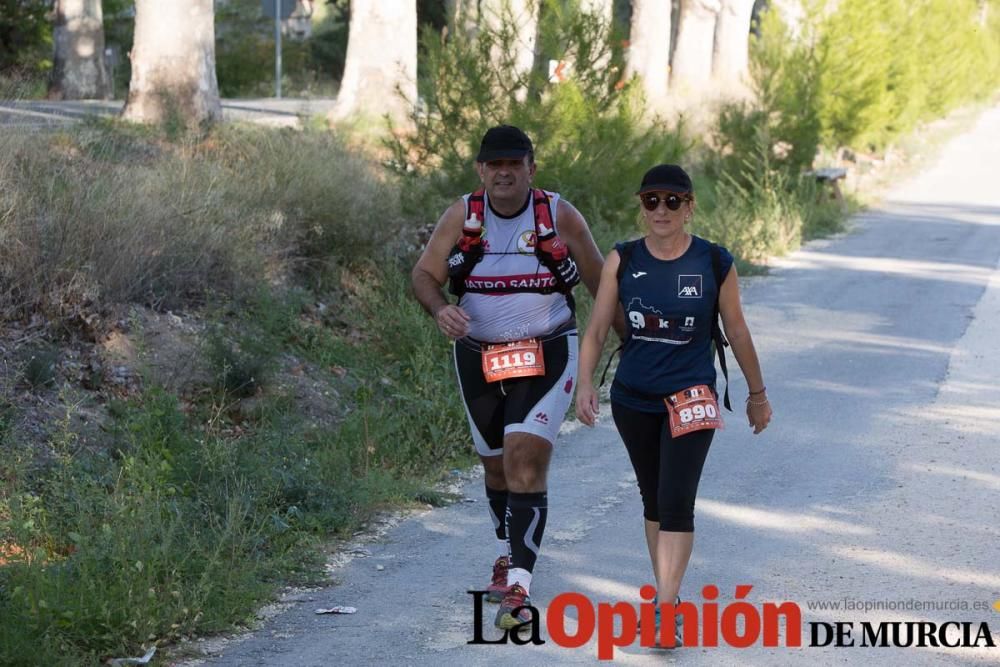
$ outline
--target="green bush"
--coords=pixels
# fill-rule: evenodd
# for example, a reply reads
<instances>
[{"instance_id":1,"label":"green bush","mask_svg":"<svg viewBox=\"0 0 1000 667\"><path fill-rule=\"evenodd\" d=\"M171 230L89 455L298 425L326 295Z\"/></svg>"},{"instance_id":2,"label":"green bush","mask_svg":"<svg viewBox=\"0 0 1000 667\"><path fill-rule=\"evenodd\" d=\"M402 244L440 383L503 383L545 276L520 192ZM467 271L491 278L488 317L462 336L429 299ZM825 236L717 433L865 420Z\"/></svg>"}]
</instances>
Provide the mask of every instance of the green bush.
<instances>
[{"instance_id":1,"label":"green bush","mask_svg":"<svg viewBox=\"0 0 1000 667\"><path fill-rule=\"evenodd\" d=\"M822 24L817 47L820 64L820 93L817 99L826 145L867 145L880 143L889 123L892 106L889 88L889 66L893 59L888 22L883 4L866 2L862 0L843 0L833 14Z\"/></svg>"},{"instance_id":2,"label":"green bush","mask_svg":"<svg viewBox=\"0 0 1000 667\"><path fill-rule=\"evenodd\" d=\"M773 158L774 143L769 133L766 118L762 113L733 105L723 113L719 134L726 139L719 141L729 147L719 158L707 160L706 166L708 177L706 187L697 188L701 213L696 214L693 228L695 232L725 246L740 259L751 262L762 262L772 255L785 253L798 247L803 232L802 207L796 191L801 176Z\"/></svg>"},{"instance_id":3,"label":"green bush","mask_svg":"<svg viewBox=\"0 0 1000 667\"><path fill-rule=\"evenodd\" d=\"M765 124L775 149L781 148L775 159L791 171L803 170L811 166L820 143L821 124L818 101L820 80L818 59L808 35L797 41L793 39L777 12L765 12L758 25L758 33L750 40L751 72L757 100L749 109L740 104L724 106L720 112L715 149L723 159L729 151L743 157L751 151L750 146L736 146L739 142L754 142L757 138L756 126ZM747 114L755 117L743 119Z\"/></svg>"},{"instance_id":4,"label":"green bush","mask_svg":"<svg viewBox=\"0 0 1000 667\"><path fill-rule=\"evenodd\" d=\"M921 122L942 116L957 106L989 96L1000 86L1000 20L994 7L974 0L918 0L912 3L901 0L873 3L862 0L842 0L831 11L825 3L809 2L800 34L793 39L774 11L764 13L752 53L754 78L764 106L808 132L817 119L823 145L830 149L845 146L863 150L880 149ZM795 136L800 132L788 127L777 134ZM787 140L794 146L807 146L808 142Z\"/></svg>"},{"instance_id":5,"label":"green bush","mask_svg":"<svg viewBox=\"0 0 1000 667\"><path fill-rule=\"evenodd\" d=\"M48 14L51 8L46 0L6 0L1 4L0 19L0 75L16 70L21 70L25 73L36 73L44 72L51 68L52 46L52 29Z\"/></svg>"}]
</instances>

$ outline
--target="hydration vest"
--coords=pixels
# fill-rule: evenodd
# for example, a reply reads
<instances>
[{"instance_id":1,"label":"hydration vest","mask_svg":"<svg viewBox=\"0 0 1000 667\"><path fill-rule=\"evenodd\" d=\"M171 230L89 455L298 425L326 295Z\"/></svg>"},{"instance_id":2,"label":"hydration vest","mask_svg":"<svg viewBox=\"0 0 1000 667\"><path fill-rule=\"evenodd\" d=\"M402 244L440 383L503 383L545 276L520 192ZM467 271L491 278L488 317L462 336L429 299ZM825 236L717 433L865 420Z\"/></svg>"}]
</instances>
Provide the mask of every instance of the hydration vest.
<instances>
[{"instance_id":1,"label":"hydration vest","mask_svg":"<svg viewBox=\"0 0 1000 667\"><path fill-rule=\"evenodd\" d=\"M571 294L560 289L557 285L541 287L520 286L516 287L511 286L500 289L496 287L482 288L468 287L464 282L475 266L470 264L468 271L465 275L450 277L449 291L459 297L466 292L501 293L532 293L549 294L557 292L565 293L571 309L575 311L575 304ZM534 187L531 191L536 242L535 249L536 257L538 253L537 239L540 235L540 225L544 224L546 228L554 229L553 215L551 210L550 197L541 189ZM468 196L466 220L475 214L481 222L485 223L485 188L480 188Z\"/></svg>"}]
</instances>

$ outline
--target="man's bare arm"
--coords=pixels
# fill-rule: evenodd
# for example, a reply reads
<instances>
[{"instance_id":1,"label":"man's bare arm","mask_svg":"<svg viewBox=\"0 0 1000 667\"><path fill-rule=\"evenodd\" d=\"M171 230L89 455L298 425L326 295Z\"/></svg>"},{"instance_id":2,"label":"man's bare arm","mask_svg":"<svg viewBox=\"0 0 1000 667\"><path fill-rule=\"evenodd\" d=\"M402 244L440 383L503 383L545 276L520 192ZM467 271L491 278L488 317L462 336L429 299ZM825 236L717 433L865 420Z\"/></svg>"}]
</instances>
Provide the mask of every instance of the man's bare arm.
<instances>
[{"instance_id":1,"label":"man's bare arm","mask_svg":"<svg viewBox=\"0 0 1000 667\"><path fill-rule=\"evenodd\" d=\"M465 203L461 200L457 200L441 216L426 246L411 273L411 282L415 297L425 310L433 316L441 332L453 339L468 334L468 315L458 306L450 305L442 290L447 280L447 257L460 236L465 216Z\"/></svg>"},{"instance_id":2,"label":"man's bare arm","mask_svg":"<svg viewBox=\"0 0 1000 667\"><path fill-rule=\"evenodd\" d=\"M571 204L563 199L559 200L557 214L557 226L559 235L567 245L580 273L582 281L592 296L596 296L603 264L603 258L591 234L589 227L581 213Z\"/></svg>"}]
</instances>

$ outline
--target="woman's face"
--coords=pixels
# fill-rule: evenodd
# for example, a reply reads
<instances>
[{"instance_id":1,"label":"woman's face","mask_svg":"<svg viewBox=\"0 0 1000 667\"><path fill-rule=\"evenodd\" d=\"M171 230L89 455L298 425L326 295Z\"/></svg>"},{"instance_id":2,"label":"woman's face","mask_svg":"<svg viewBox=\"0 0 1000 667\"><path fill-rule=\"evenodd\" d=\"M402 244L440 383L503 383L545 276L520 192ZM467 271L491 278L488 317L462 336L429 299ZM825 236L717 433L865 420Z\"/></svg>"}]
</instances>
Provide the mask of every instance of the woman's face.
<instances>
[{"instance_id":1,"label":"woman's face","mask_svg":"<svg viewBox=\"0 0 1000 667\"><path fill-rule=\"evenodd\" d=\"M651 234L668 236L682 232L685 224L689 219L693 210L693 203L689 194L676 193L665 191L644 192L640 197L642 214L647 227Z\"/></svg>"}]
</instances>

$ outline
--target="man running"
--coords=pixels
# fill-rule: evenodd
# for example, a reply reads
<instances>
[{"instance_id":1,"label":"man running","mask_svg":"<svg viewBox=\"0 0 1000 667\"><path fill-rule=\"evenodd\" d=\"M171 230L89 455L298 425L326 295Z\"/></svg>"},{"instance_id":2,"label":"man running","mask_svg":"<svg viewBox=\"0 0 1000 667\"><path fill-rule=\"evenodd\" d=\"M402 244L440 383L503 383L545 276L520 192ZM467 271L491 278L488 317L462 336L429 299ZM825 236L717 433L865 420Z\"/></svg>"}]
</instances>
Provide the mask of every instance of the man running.
<instances>
[{"instance_id":1,"label":"man running","mask_svg":"<svg viewBox=\"0 0 1000 667\"><path fill-rule=\"evenodd\" d=\"M531 619L527 609L513 615L513 610L526 604L547 516L547 473L554 442L573 394L578 344L572 289L581 280L592 295L597 291L603 260L583 216L557 193L532 188L536 170L532 142L520 128L506 125L490 128L483 137L475 166L483 187L456 200L442 215L411 276L416 298L434 318L441 332L452 339L460 393L466 409L474 444L484 466L486 494L495 531L497 554L487 600L500 603L495 625L506 630ZM459 303L450 304L441 290L447 281Z\"/></svg>"}]
</instances>

